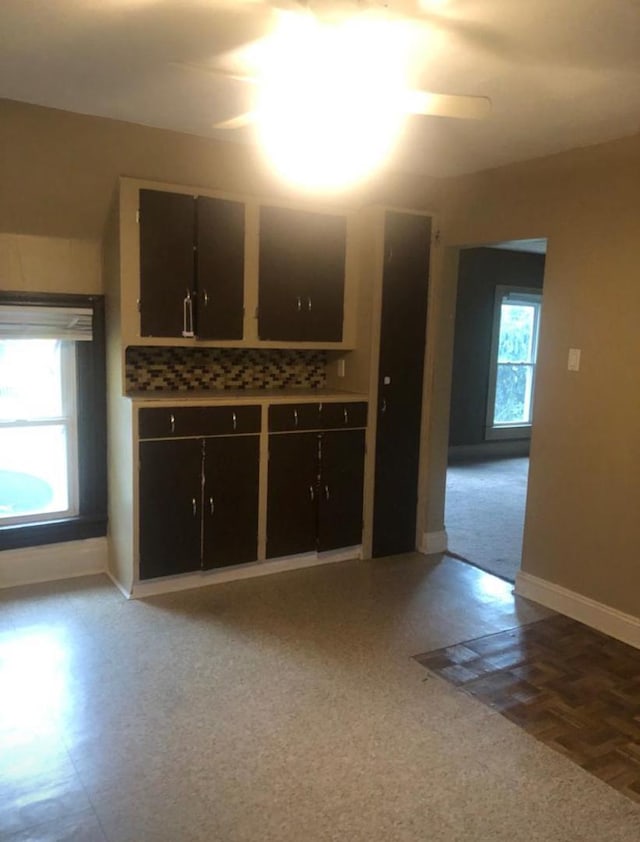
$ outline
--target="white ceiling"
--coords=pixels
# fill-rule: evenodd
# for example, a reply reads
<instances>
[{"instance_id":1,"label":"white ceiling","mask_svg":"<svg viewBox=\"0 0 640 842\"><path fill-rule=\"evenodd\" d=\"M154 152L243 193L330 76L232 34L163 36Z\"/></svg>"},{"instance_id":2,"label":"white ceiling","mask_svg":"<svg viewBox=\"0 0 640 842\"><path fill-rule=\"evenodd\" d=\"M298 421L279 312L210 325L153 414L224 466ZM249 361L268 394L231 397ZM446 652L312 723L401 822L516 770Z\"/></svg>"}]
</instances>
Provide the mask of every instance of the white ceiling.
<instances>
[{"instance_id":1,"label":"white ceiling","mask_svg":"<svg viewBox=\"0 0 640 842\"><path fill-rule=\"evenodd\" d=\"M444 176L471 172L640 132L640 0L422 0L431 23L415 25L419 82L428 91L489 96L494 104L491 118L482 122L434 118L411 118L392 165L401 170ZM249 107L249 86L176 66L171 62L211 62L224 51L264 34L283 0L270 4L256 0L2 0L0 7L0 97L232 141L251 142L251 130L217 134L212 125ZM398 13L418 8L418 0L391 0L386 5ZM357 0L328 0L334 5L357 10ZM327 0L317 0L311 8L322 9Z\"/></svg>"}]
</instances>

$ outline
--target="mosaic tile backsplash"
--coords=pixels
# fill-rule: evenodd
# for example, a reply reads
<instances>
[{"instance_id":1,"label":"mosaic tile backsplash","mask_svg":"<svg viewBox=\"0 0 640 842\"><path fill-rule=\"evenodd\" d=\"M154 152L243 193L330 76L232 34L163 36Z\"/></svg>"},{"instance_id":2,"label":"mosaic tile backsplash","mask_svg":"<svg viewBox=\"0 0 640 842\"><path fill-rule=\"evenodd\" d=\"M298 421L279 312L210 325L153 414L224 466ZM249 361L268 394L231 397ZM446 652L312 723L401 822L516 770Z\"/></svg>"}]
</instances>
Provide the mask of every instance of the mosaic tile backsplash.
<instances>
[{"instance_id":1,"label":"mosaic tile backsplash","mask_svg":"<svg viewBox=\"0 0 640 842\"><path fill-rule=\"evenodd\" d=\"M196 391L206 389L217 390L299 388L322 388L325 384L326 352L301 350L267 349L154 347L136 347L126 348L126 379L128 392Z\"/></svg>"}]
</instances>

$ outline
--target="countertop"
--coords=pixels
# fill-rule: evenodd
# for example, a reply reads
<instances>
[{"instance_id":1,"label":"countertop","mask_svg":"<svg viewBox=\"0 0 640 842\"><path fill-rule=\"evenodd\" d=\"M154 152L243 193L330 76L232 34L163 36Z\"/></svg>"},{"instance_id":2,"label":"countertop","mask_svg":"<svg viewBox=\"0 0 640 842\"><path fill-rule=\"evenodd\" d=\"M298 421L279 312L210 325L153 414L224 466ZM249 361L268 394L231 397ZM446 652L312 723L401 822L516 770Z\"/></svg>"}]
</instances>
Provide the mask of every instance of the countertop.
<instances>
[{"instance_id":1,"label":"countertop","mask_svg":"<svg viewBox=\"0 0 640 842\"><path fill-rule=\"evenodd\" d=\"M275 403L361 401L368 401L368 395L364 393L331 389L314 389L292 388L290 389L267 389L180 391L149 392L143 391L131 392L127 396L137 404L158 403L173 404L177 403L210 404L237 404L263 402Z\"/></svg>"}]
</instances>

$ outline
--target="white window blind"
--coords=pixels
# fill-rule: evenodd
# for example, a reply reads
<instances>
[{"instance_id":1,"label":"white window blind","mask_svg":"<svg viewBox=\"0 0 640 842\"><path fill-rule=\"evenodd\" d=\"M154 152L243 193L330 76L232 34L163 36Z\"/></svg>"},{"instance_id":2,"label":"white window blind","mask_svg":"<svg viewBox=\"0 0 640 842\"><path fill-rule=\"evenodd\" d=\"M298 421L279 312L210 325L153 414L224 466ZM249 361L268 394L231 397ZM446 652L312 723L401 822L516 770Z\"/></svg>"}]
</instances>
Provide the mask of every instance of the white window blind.
<instances>
[{"instance_id":1,"label":"white window blind","mask_svg":"<svg viewBox=\"0 0 640 842\"><path fill-rule=\"evenodd\" d=\"M39 305L0 305L0 339L26 338L41 339L52 339L78 341L91 341L93 337L92 330L93 312L92 308L38 306Z\"/></svg>"}]
</instances>

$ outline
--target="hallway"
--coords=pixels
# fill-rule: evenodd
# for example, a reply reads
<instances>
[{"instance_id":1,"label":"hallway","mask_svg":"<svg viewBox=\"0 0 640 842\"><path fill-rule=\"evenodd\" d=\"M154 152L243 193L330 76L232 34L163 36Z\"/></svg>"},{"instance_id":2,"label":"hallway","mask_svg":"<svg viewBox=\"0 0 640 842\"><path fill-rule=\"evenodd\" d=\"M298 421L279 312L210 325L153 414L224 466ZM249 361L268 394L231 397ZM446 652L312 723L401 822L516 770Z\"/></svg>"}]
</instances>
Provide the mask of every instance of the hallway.
<instances>
[{"instance_id":1,"label":"hallway","mask_svg":"<svg viewBox=\"0 0 640 842\"><path fill-rule=\"evenodd\" d=\"M476 460L449 465L447 475L445 517L449 551L491 573L512 582L520 568L529 461L528 457L518 457L485 461Z\"/></svg>"}]
</instances>

